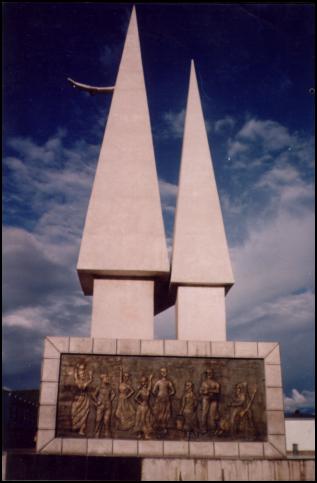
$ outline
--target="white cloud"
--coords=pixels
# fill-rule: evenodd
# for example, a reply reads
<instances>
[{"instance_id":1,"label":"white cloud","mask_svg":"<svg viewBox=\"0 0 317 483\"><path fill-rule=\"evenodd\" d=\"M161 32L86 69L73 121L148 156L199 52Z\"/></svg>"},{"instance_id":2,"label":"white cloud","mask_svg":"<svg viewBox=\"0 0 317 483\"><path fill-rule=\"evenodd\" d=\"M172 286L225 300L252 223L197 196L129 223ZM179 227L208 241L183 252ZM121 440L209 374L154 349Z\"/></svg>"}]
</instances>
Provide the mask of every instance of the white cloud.
<instances>
[{"instance_id":1,"label":"white cloud","mask_svg":"<svg viewBox=\"0 0 317 483\"><path fill-rule=\"evenodd\" d=\"M261 142L267 151L274 151L282 149L291 145L293 141L293 139L287 128L274 121L268 120L263 121L255 119L250 119L237 134L237 138L239 138L246 142Z\"/></svg>"},{"instance_id":2,"label":"white cloud","mask_svg":"<svg viewBox=\"0 0 317 483\"><path fill-rule=\"evenodd\" d=\"M301 392L296 389L292 389L292 393L291 396L284 396L284 400L285 410L289 412L293 412L298 409L315 408L315 391L310 391L304 390Z\"/></svg>"},{"instance_id":3,"label":"white cloud","mask_svg":"<svg viewBox=\"0 0 317 483\"><path fill-rule=\"evenodd\" d=\"M216 133L224 134L232 130L236 123L235 119L233 117L229 116L226 116L222 119L217 120L214 124L214 129Z\"/></svg>"},{"instance_id":4,"label":"white cloud","mask_svg":"<svg viewBox=\"0 0 317 483\"><path fill-rule=\"evenodd\" d=\"M179 138L183 138L184 127L185 113L185 109L180 110L182 111L176 112L169 111L163 114L163 119L166 125L166 129L160 134L164 137Z\"/></svg>"}]
</instances>

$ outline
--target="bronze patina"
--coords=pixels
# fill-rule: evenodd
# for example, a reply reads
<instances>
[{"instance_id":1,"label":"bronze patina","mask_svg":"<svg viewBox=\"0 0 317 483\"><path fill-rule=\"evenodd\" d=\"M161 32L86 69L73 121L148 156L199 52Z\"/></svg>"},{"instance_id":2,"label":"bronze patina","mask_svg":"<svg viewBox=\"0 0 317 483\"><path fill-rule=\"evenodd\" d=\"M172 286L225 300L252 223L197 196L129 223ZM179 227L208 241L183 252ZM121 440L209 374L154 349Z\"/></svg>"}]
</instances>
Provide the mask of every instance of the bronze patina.
<instances>
[{"instance_id":1,"label":"bronze patina","mask_svg":"<svg viewBox=\"0 0 317 483\"><path fill-rule=\"evenodd\" d=\"M56 434L57 437L75 437L102 438L210 441L210 440L239 441L265 441L267 436L266 427L264 369L263 359L200 358L196 357L130 356L63 354L61 358Z\"/></svg>"}]
</instances>

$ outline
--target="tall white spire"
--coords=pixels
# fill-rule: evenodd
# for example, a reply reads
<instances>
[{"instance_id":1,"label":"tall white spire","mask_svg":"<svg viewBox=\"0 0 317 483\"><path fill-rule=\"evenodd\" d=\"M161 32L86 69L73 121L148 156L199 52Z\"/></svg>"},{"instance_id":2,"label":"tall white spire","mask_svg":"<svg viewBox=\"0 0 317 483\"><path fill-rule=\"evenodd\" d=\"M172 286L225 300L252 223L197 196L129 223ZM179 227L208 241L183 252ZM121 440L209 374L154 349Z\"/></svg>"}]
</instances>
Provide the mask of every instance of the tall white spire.
<instances>
[{"instance_id":1,"label":"tall white spire","mask_svg":"<svg viewBox=\"0 0 317 483\"><path fill-rule=\"evenodd\" d=\"M225 292L234 282L229 254L212 162L193 61L192 60L184 133L174 232L171 277L171 282L177 291L176 300L177 338L182 339L217 340L226 340Z\"/></svg>"},{"instance_id":2,"label":"tall white spire","mask_svg":"<svg viewBox=\"0 0 317 483\"><path fill-rule=\"evenodd\" d=\"M133 7L106 128L103 140L83 233L77 269L85 294L91 294L93 289L93 279L97 277L114 276L152 277L168 276L169 263L161 207L147 99L143 71L135 7Z\"/></svg>"},{"instance_id":3,"label":"tall white spire","mask_svg":"<svg viewBox=\"0 0 317 483\"><path fill-rule=\"evenodd\" d=\"M200 99L195 71L194 63L192 60L184 133L174 233L171 282L183 284L214 285L233 285L233 276L223 221L219 199Z\"/></svg>"},{"instance_id":4,"label":"tall white spire","mask_svg":"<svg viewBox=\"0 0 317 483\"><path fill-rule=\"evenodd\" d=\"M134 338L152 339L154 335L154 296L160 288L166 284L169 276L169 262L161 206L142 62L135 7L133 8L101 149L84 228L77 268L83 290L86 295L93 295L91 330L91 337Z\"/></svg>"}]
</instances>

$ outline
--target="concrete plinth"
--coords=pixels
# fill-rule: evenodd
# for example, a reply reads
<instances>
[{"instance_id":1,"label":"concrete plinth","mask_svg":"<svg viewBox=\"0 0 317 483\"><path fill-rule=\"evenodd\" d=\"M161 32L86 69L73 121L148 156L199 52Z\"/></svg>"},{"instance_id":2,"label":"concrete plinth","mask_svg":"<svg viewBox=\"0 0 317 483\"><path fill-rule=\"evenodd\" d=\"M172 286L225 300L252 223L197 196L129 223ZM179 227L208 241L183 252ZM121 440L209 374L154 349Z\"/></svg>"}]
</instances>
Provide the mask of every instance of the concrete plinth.
<instances>
[{"instance_id":1,"label":"concrete plinth","mask_svg":"<svg viewBox=\"0 0 317 483\"><path fill-rule=\"evenodd\" d=\"M92 312L91 333L91 337L98 337L132 339L132 338L145 339L154 339L154 282L150 280L96 279L94 282L94 292Z\"/></svg>"},{"instance_id":2,"label":"concrete plinth","mask_svg":"<svg viewBox=\"0 0 317 483\"><path fill-rule=\"evenodd\" d=\"M158 475L161 481L300 481L314 481L314 472L315 464L313 459L302 460L282 459L273 461L265 459L209 459L163 459L145 458L142 462L142 481L157 481Z\"/></svg>"},{"instance_id":3,"label":"concrete plinth","mask_svg":"<svg viewBox=\"0 0 317 483\"><path fill-rule=\"evenodd\" d=\"M225 297L225 291L224 287L199 287L181 286L177 288L176 311L176 322L177 338L181 340L201 340L226 341L226 335Z\"/></svg>"}]
</instances>

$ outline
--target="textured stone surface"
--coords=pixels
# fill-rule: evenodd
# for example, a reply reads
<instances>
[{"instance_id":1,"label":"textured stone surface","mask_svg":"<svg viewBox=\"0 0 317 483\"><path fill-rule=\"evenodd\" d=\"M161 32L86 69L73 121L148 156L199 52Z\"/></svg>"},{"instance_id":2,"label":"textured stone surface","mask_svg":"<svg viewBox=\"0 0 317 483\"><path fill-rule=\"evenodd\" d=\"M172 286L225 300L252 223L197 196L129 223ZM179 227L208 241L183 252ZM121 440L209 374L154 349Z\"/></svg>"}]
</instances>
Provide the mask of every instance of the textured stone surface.
<instances>
[{"instance_id":1,"label":"textured stone surface","mask_svg":"<svg viewBox=\"0 0 317 483\"><path fill-rule=\"evenodd\" d=\"M42 430L42 429L37 431L36 442L36 449L37 451L41 451L44 446L54 439L55 434L54 430Z\"/></svg>"},{"instance_id":2,"label":"textured stone surface","mask_svg":"<svg viewBox=\"0 0 317 483\"><path fill-rule=\"evenodd\" d=\"M169 458L168 460L159 458L153 459L149 458L145 458L142 463L142 481L186 481L300 481L314 481L314 461L310 460L279 460L275 461L269 460L252 458L243 460L233 459L211 459L207 460L195 459L185 459Z\"/></svg>"},{"instance_id":3,"label":"textured stone surface","mask_svg":"<svg viewBox=\"0 0 317 483\"><path fill-rule=\"evenodd\" d=\"M189 445L188 441L164 441L164 447L163 452L164 450L164 456L188 456L189 454Z\"/></svg>"},{"instance_id":4,"label":"textured stone surface","mask_svg":"<svg viewBox=\"0 0 317 483\"><path fill-rule=\"evenodd\" d=\"M286 440L285 435L270 435L268 436L268 440L281 454L285 455L286 453Z\"/></svg>"},{"instance_id":5,"label":"textured stone surface","mask_svg":"<svg viewBox=\"0 0 317 483\"><path fill-rule=\"evenodd\" d=\"M183 340L218 340L222 341L226 340L226 326L225 303L225 292L224 287L199 287L181 286L177 288L176 311L176 322L177 338Z\"/></svg>"},{"instance_id":6,"label":"textured stone surface","mask_svg":"<svg viewBox=\"0 0 317 483\"><path fill-rule=\"evenodd\" d=\"M141 354L144 355L163 355L164 353L164 341L162 340L142 340L141 343Z\"/></svg>"},{"instance_id":7,"label":"textured stone surface","mask_svg":"<svg viewBox=\"0 0 317 483\"><path fill-rule=\"evenodd\" d=\"M111 439L88 439L87 454L93 456L93 455L98 456L111 456L112 454L112 449L113 443Z\"/></svg>"},{"instance_id":8,"label":"textured stone surface","mask_svg":"<svg viewBox=\"0 0 317 483\"><path fill-rule=\"evenodd\" d=\"M264 451L263 447L263 443L247 443L239 442L239 456L242 457L263 457Z\"/></svg>"},{"instance_id":9,"label":"textured stone surface","mask_svg":"<svg viewBox=\"0 0 317 483\"><path fill-rule=\"evenodd\" d=\"M69 349L69 337L61 337L49 336L49 338L50 342L54 345L59 352L67 352Z\"/></svg>"},{"instance_id":10,"label":"textured stone surface","mask_svg":"<svg viewBox=\"0 0 317 483\"><path fill-rule=\"evenodd\" d=\"M82 337L70 337L70 345L69 352L78 353L88 353L92 352L92 338Z\"/></svg>"},{"instance_id":11,"label":"textured stone surface","mask_svg":"<svg viewBox=\"0 0 317 483\"><path fill-rule=\"evenodd\" d=\"M117 343L117 354L127 354L127 355L131 354L136 355L140 354L140 340L128 339L126 340L118 340Z\"/></svg>"},{"instance_id":12,"label":"textured stone surface","mask_svg":"<svg viewBox=\"0 0 317 483\"><path fill-rule=\"evenodd\" d=\"M215 456L218 457L237 457L239 454L238 443L234 442L215 442Z\"/></svg>"},{"instance_id":13,"label":"textured stone surface","mask_svg":"<svg viewBox=\"0 0 317 483\"><path fill-rule=\"evenodd\" d=\"M157 456L161 456L162 457L164 453L163 446L163 441L139 441L138 444L138 454L140 457Z\"/></svg>"},{"instance_id":14,"label":"textured stone surface","mask_svg":"<svg viewBox=\"0 0 317 483\"><path fill-rule=\"evenodd\" d=\"M46 338L44 342L44 358L48 358L59 359L60 355L60 354L59 350L55 347L49 339L50 338Z\"/></svg>"},{"instance_id":15,"label":"textured stone surface","mask_svg":"<svg viewBox=\"0 0 317 483\"><path fill-rule=\"evenodd\" d=\"M280 352L279 345L277 345L266 357L265 359L266 363L271 364L280 364Z\"/></svg>"},{"instance_id":16,"label":"textured stone surface","mask_svg":"<svg viewBox=\"0 0 317 483\"><path fill-rule=\"evenodd\" d=\"M212 354L210 354L214 357L234 357L234 342L230 342L212 341L211 344L211 348Z\"/></svg>"},{"instance_id":17,"label":"textured stone surface","mask_svg":"<svg viewBox=\"0 0 317 483\"><path fill-rule=\"evenodd\" d=\"M204 458L202 457L210 458L214 456L214 443L212 442L191 442L193 441L189 442L189 453L190 457L195 458Z\"/></svg>"},{"instance_id":18,"label":"textured stone surface","mask_svg":"<svg viewBox=\"0 0 317 483\"><path fill-rule=\"evenodd\" d=\"M257 357L257 343L255 342L235 342L235 357Z\"/></svg>"},{"instance_id":19,"label":"textured stone surface","mask_svg":"<svg viewBox=\"0 0 317 483\"><path fill-rule=\"evenodd\" d=\"M266 406L267 410L284 410L284 405L282 388L268 387L266 390Z\"/></svg>"},{"instance_id":20,"label":"textured stone surface","mask_svg":"<svg viewBox=\"0 0 317 483\"><path fill-rule=\"evenodd\" d=\"M258 342L258 356L261 357L265 358L277 345L277 343L275 342Z\"/></svg>"},{"instance_id":21,"label":"textured stone surface","mask_svg":"<svg viewBox=\"0 0 317 483\"><path fill-rule=\"evenodd\" d=\"M267 416L268 434L285 434L285 424L284 415L283 411L267 411Z\"/></svg>"},{"instance_id":22,"label":"textured stone surface","mask_svg":"<svg viewBox=\"0 0 317 483\"><path fill-rule=\"evenodd\" d=\"M133 456L137 455L137 441L121 440L113 440L113 456Z\"/></svg>"},{"instance_id":23,"label":"textured stone surface","mask_svg":"<svg viewBox=\"0 0 317 483\"><path fill-rule=\"evenodd\" d=\"M98 338L94 338L93 343L93 353L100 354L116 354L116 339Z\"/></svg>"},{"instance_id":24,"label":"textured stone surface","mask_svg":"<svg viewBox=\"0 0 317 483\"><path fill-rule=\"evenodd\" d=\"M40 397L40 404L54 405L57 402L58 384L57 382L42 382L41 386Z\"/></svg>"},{"instance_id":25,"label":"textured stone surface","mask_svg":"<svg viewBox=\"0 0 317 483\"><path fill-rule=\"evenodd\" d=\"M87 439L67 438L63 438L62 443L62 454L79 455L88 453L87 452Z\"/></svg>"},{"instance_id":26,"label":"textured stone surface","mask_svg":"<svg viewBox=\"0 0 317 483\"><path fill-rule=\"evenodd\" d=\"M277 364L265 364L265 374L266 384L267 386L276 387L282 387L282 381L281 366Z\"/></svg>"},{"instance_id":27,"label":"textured stone surface","mask_svg":"<svg viewBox=\"0 0 317 483\"><path fill-rule=\"evenodd\" d=\"M154 332L154 281L114 279L106 280L98 279L94 281L94 291L92 308L91 337L124 338L138 338L149 339L153 338Z\"/></svg>"},{"instance_id":28,"label":"textured stone surface","mask_svg":"<svg viewBox=\"0 0 317 483\"><path fill-rule=\"evenodd\" d=\"M164 343L164 353L165 355L174 356L186 356L187 354L187 342L182 340L165 340Z\"/></svg>"},{"instance_id":29,"label":"textured stone surface","mask_svg":"<svg viewBox=\"0 0 317 483\"><path fill-rule=\"evenodd\" d=\"M188 344L188 356L198 356L207 357L211 356L211 343L207 341L190 341L189 339Z\"/></svg>"},{"instance_id":30,"label":"textured stone surface","mask_svg":"<svg viewBox=\"0 0 317 483\"><path fill-rule=\"evenodd\" d=\"M55 438L46 445L41 451L41 453L45 454L60 455L62 451L62 439L60 438Z\"/></svg>"},{"instance_id":31,"label":"textured stone surface","mask_svg":"<svg viewBox=\"0 0 317 483\"><path fill-rule=\"evenodd\" d=\"M41 405L39 409L38 428L39 429L55 429L56 421L56 405Z\"/></svg>"},{"instance_id":32,"label":"textured stone surface","mask_svg":"<svg viewBox=\"0 0 317 483\"><path fill-rule=\"evenodd\" d=\"M42 381L51 382L58 382L59 374L59 367L60 363L59 359L55 359L45 358L43 361L41 379Z\"/></svg>"}]
</instances>

